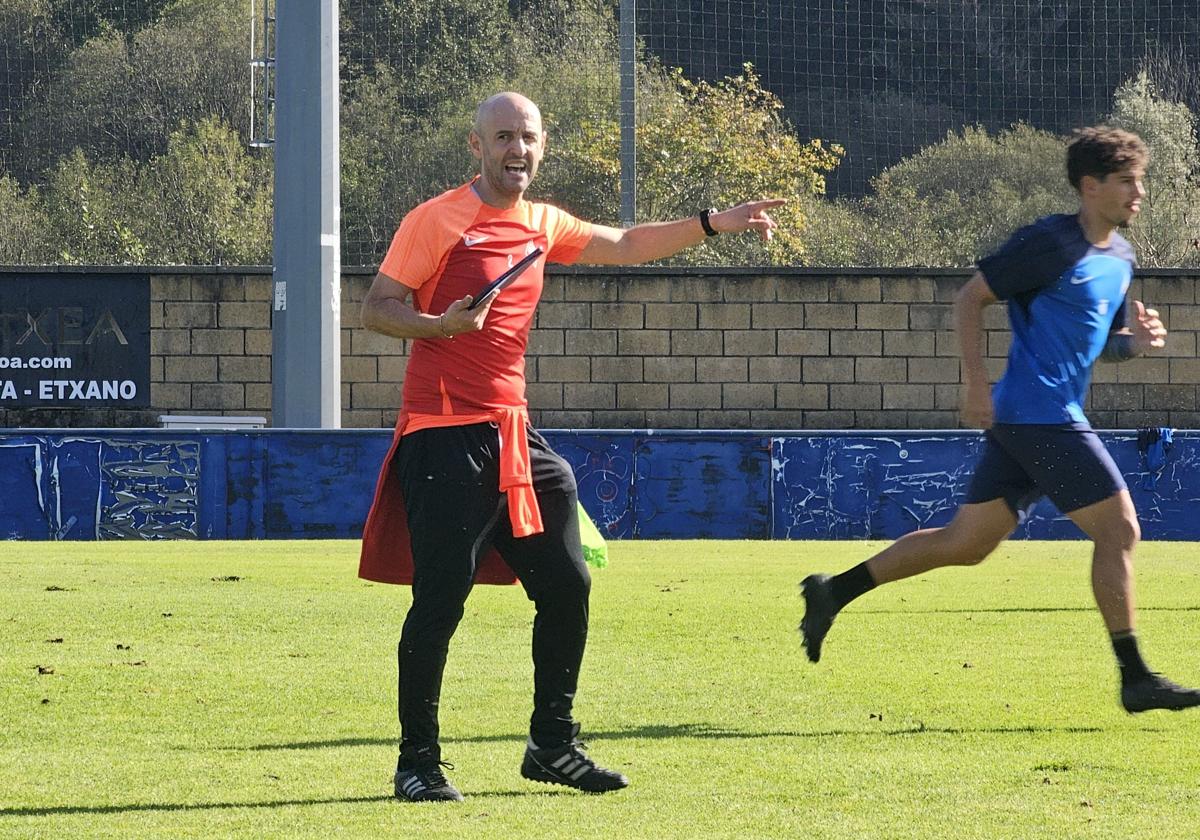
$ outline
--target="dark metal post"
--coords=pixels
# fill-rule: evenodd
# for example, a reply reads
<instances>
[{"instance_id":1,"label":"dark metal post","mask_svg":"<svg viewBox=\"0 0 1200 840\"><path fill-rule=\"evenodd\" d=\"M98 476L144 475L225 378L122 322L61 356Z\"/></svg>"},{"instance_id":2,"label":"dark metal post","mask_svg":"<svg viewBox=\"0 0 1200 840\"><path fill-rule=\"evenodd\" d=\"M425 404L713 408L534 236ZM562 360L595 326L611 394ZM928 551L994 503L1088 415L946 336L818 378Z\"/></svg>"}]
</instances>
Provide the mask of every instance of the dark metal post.
<instances>
[{"instance_id":1,"label":"dark metal post","mask_svg":"<svg viewBox=\"0 0 1200 840\"><path fill-rule=\"evenodd\" d=\"M627 227L636 224L636 0L621 0L619 11L620 120L620 177L621 199L620 205L621 223Z\"/></svg>"}]
</instances>

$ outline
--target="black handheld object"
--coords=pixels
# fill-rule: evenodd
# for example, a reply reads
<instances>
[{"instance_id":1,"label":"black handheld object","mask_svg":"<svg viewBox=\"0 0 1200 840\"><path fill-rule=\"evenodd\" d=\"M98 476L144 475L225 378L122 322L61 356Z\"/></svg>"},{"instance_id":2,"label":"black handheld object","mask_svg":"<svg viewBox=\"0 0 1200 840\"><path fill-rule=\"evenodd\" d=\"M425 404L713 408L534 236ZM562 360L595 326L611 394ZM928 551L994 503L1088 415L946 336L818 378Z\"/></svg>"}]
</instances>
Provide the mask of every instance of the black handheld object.
<instances>
[{"instance_id":1,"label":"black handheld object","mask_svg":"<svg viewBox=\"0 0 1200 840\"><path fill-rule=\"evenodd\" d=\"M534 248L531 252L497 278L489 283L480 291L466 308L469 311L475 309L484 301L510 284L543 253L542 248Z\"/></svg>"}]
</instances>

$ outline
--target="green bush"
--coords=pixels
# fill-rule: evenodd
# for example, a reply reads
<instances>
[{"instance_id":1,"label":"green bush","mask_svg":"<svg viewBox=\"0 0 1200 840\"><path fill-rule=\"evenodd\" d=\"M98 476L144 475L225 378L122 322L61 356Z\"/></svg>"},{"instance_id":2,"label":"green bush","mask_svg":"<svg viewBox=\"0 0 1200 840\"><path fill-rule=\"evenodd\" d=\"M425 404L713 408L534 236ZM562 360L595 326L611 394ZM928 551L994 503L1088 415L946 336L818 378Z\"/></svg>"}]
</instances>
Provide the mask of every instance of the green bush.
<instances>
[{"instance_id":1,"label":"green bush","mask_svg":"<svg viewBox=\"0 0 1200 840\"><path fill-rule=\"evenodd\" d=\"M164 152L171 134L186 122L194 124L213 116L237 128L244 138L248 136L247 13L242 0L177 0L150 24L130 34L103 22L96 34L73 51L42 86L24 114L23 144L15 153L28 177L38 177L54 165L61 149L84 148L93 159L128 157L142 161Z\"/></svg>"},{"instance_id":2,"label":"green bush","mask_svg":"<svg viewBox=\"0 0 1200 840\"><path fill-rule=\"evenodd\" d=\"M726 207L752 198L787 197L790 203L774 212L781 226L769 245L751 236L715 238L671 258L673 264L788 264L800 261L804 255L805 199L824 192L823 174L835 167L842 151L836 146L826 147L817 139L803 144L779 114L781 102L764 88L749 65L742 74L714 84L689 82L680 72L645 71L640 79L637 142L637 221L650 221L686 217L709 205ZM614 114L584 117L556 141L552 136L542 191L558 203L592 220L616 225L619 206L619 122Z\"/></svg>"},{"instance_id":3,"label":"green bush","mask_svg":"<svg viewBox=\"0 0 1200 840\"><path fill-rule=\"evenodd\" d=\"M1197 118L1183 102L1167 101L1144 72L1120 86L1114 95L1113 123L1139 134L1150 148L1151 157L1145 182L1147 193L1142 210L1127 232L1136 248L1141 264L1149 267L1200 266L1200 147L1197 140Z\"/></svg>"},{"instance_id":4,"label":"green bush","mask_svg":"<svg viewBox=\"0 0 1200 840\"><path fill-rule=\"evenodd\" d=\"M1002 242L1014 229L1050 212L1069 212L1077 206L1076 196L1065 177L1065 141L1051 134L1020 124L993 136L980 127L968 127L886 169L872 181L872 192L861 201L844 201L812 211L818 222L810 233L811 263L821 265L968 266Z\"/></svg>"},{"instance_id":5,"label":"green bush","mask_svg":"<svg viewBox=\"0 0 1200 840\"><path fill-rule=\"evenodd\" d=\"M878 264L968 266L1003 242L1013 230L1049 213L1074 211L1078 197L1065 177L1065 142L1055 135L1020 124L992 136L981 128L967 128L884 171L872 183L873 192L865 201L868 213L878 226L888 231L889 252L899 256L899 261L880 260Z\"/></svg>"},{"instance_id":6,"label":"green bush","mask_svg":"<svg viewBox=\"0 0 1200 840\"><path fill-rule=\"evenodd\" d=\"M145 245L129 227L125 204L136 191L136 172L134 164L126 158L110 164L92 162L77 148L73 153L60 159L51 174L45 196L47 215L61 262L71 264L133 264L145 262L147 254Z\"/></svg>"},{"instance_id":7,"label":"green bush","mask_svg":"<svg viewBox=\"0 0 1200 840\"><path fill-rule=\"evenodd\" d=\"M54 262L57 256L48 238L50 225L46 213L36 189L22 190L18 182L10 176L0 174L0 264L26 265Z\"/></svg>"},{"instance_id":8,"label":"green bush","mask_svg":"<svg viewBox=\"0 0 1200 840\"><path fill-rule=\"evenodd\" d=\"M137 168L136 201L127 206L130 222L146 246L147 258L153 263L269 264L272 260L271 240L273 179L270 157L251 155L234 128L213 117L171 133L166 153Z\"/></svg>"},{"instance_id":9,"label":"green bush","mask_svg":"<svg viewBox=\"0 0 1200 840\"><path fill-rule=\"evenodd\" d=\"M172 133L165 153L141 164L126 157L107 162L92 162L79 150L61 160L53 172L45 196L48 220L63 262L81 264L209 264L259 264L271 262L271 170L269 160L249 156L237 132L214 117Z\"/></svg>"}]
</instances>

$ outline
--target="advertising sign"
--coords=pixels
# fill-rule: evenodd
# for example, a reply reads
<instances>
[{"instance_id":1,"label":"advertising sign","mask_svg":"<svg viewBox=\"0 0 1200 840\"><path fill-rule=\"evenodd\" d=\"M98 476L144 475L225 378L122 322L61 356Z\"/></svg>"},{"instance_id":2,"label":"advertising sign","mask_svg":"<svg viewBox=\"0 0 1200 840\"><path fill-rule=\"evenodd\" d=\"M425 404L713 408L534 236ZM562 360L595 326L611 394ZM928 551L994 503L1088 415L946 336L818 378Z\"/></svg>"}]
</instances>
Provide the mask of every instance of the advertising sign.
<instances>
[{"instance_id":1,"label":"advertising sign","mask_svg":"<svg viewBox=\"0 0 1200 840\"><path fill-rule=\"evenodd\" d=\"M0 274L0 408L91 407L145 408L149 406L150 314L150 284L148 275L93 274L89 275L32 274Z\"/></svg>"}]
</instances>

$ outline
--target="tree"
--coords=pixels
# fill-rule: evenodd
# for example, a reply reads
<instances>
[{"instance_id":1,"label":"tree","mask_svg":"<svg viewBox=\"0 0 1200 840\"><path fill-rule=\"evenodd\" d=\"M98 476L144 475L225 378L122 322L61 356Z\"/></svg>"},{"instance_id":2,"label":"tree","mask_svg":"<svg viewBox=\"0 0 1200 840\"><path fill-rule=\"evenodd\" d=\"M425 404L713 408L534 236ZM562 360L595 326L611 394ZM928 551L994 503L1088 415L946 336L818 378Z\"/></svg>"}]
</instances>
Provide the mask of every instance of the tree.
<instances>
[{"instance_id":1,"label":"tree","mask_svg":"<svg viewBox=\"0 0 1200 840\"><path fill-rule=\"evenodd\" d=\"M419 116L403 105L403 86L392 69L382 64L373 74L348 82L341 110L341 133L342 259L348 265L373 265L380 261L402 216L422 201L467 179L471 170L465 127L454 137L440 118Z\"/></svg>"},{"instance_id":2,"label":"tree","mask_svg":"<svg viewBox=\"0 0 1200 840\"><path fill-rule=\"evenodd\" d=\"M498 77L508 65L514 33L513 18L507 0L380 0L376 2L342 3L340 41L348 80L378 73L381 65L390 69L394 78L404 79L401 102L416 115L425 115L445 101L462 101L463 93L479 79Z\"/></svg>"},{"instance_id":3,"label":"tree","mask_svg":"<svg viewBox=\"0 0 1200 840\"><path fill-rule=\"evenodd\" d=\"M38 179L63 151L79 147L97 159L125 156L144 161L164 151L171 133L184 123L216 116L248 137L246 11L241 0L176 0L148 25L130 34L102 21L96 33L71 52L36 94L24 113L15 158L23 162L19 177L26 181Z\"/></svg>"},{"instance_id":4,"label":"tree","mask_svg":"<svg viewBox=\"0 0 1200 840\"><path fill-rule=\"evenodd\" d=\"M214 117L172 133L165 153L142 163L129 158L92 162L79 150L58 162L45 195L49 224L61 249L60 259L66 263L233 264L269 264L271 251L271 169L268 161L248 155L237 132Z\"/></svg>"},{"instance_id":5,"label":"tree","mask_svg":"<svg viewBox=\"0 0 1200 840\"><path fill-rule=\"evenodd\" d=\"M0 264L19 265L29 265L55 261L58 255L54 252L49 236L50 224L35 187L24 191L16 180L6 175L0 175Z\"/></svg>"},{"instance_id":6,"label":"tree","mask_svg":"<svg viewBox=\"0 0 1200 840\"><path fill-rule=\"evenodd\" d=\"M131 264L144 262L147 255L145 245L129 227L122 205L135 191L133 186L136 175L133 164L127 158L113 164L93 163L77 148L73 153L60 159L52 172L45 194L46 212L60 261L69 264L103 264L114 263Z\"/></svg>"},{"instance_id":7,"label":"tree","mask_svg":"<svg viewBox=\"0 0 1200 840\"><path fill-rule=\"evenodd\" d=\"M992 136L981 127L964 129L890 167L871 181L872 192L863 199L810 205L809 257L817 264L967 266L999 244L1013 229L1051 212L1072 212L1078 199L1064 177L1065 139L1021 124ZM1143 209L1127 232L1143 265L1158 267L1200 265L1200 145L1197 138L1197 118L1184 103L1166 100L1144 71L1116 89L1111 122L1140 134L1151 150Z\"/></svg>"},{"instance_id":8,"label":"tree","mask_svg":"<svg viewBox=\"0 0 1200 840\"><path fill-rule=\"evenodd\" d=\"M569 0L543 0L534 7L518 7L516 19L502 25L491 17L497 8L509 6L492 2L481 21L506 33L486 43L459 44L455 50L468 49L474 73L452 72L444 85L431 87L427 95L414 92L411 68L398 69L393 60L358 67L345 82L341 119L342 144L343 258L347 264L374 264L380 260L401 217L416 204L469 178L476 168L466 143L475 104L499 90L513 89L526 93L541 106L545 124L552 136L549 155L553 156L562 134L576 132L596 110L615 114L615 94L616 44L611 13ZM350 36L360 40L369 31L376 49L387 39L411 40L411 23L400 15L401 4L395 2L375 8L378 20L363 19L364 10L356 10L363 32ZM427 20L433 12L418 3L404 6ZM544 194L543 178L556 167L546 166L534 186ZM424 44L404 59L415 62L425 48ZM437 55L439 68L449 55ZM395 49L384 49L381 55L390 56ZM469 8L467 0L453 7Z\"/></svg>"},{"instance_id":9,"label":"tree","mask_svg":"<svg viewBox=\"0 0 1200 840\"><path fill-rule=\"evenodd\" d=\"M1153 267L1167 267L1200 265L1200 148L1197 137L1197 118L1185 103L1166 100L1144 71L1119 87L1114 95L1113 123L1138 134L1147 142L1151 155L1145 181L1146 195L1142 209L1130 228L1129 237L1137 250L1141 264Z\"/></svg>"},{"instance_id":10,"label":"tree","mask_svg":"<svg viewBox=\"0 0 1200 840\"><path fill-rule=\"evenodd\" d=\"M877 227L888 231L888 250L901 258L899 264L968 266L1000 244L1014 229L1048 213L1072 211L1077 199L1065 176L1065 143L1058 136L1020 124L993 136L981 128L967 128L883 171L872 182L872 193L863 202Z\"/></svg>"},{"instance_id":11,"label":"tree","mask_svg":"<svg viewBox=\"0 0 1200 840\"><path fill-rule=\"evenodd\" d=\"M138 167L134 199L126 205L130 225L145 244L147 257L151 263L224 264L269 264L271 260L272 189L273 183L271 159L249 154L238 131L216 117L209 117L192 126L188 124L170 135L166 153Z\"/></svg>"},{"instance_id":12,"label":"tree","mask_svg":"<svg viewBox=\"0 0 1200 840\"><path fill-rule=\"evenodd\" d=\"M763 87L752 66L746 65L740 75L712 84L688 81L676 70L663 97L650 101L648 119L639 123L639 214L645 219L684 217L709 204L723 207L751 198L772 196L790 198L790 203L774 211L781 226L769 245L751 237L708 239L702 247L683 253L684 261L699 264L790 264L804 261L805 199L824 193L824 174L836 168L843 150L838 145L826 146L819 138L802 142L781 114L782 102Z\"/></svg>"},{"instance_id":13,"label":"tree","mask_svg":"<svg viewBox=\"0 0 1200 840\"><path fill-rule=\"evenodd\" d=\"M724 207L754 197L786 197L793 201L774 212L781 226L769 246L749 237L720 237L675 256L674 264L786 264L803 260L804 198L823 193L825 173L835 168L842 150L815 140L801 142L778 112L783 108L778 98L763 89L753 68L747 65L741 74L714 84L686 80L680 71L644 73L640 93L637 139L637 219L648 220L686 217L709 205ZM552 140L545 171L558 173L547 177L540 189L569 208L605 223L616 224L619 164L619 126L614 115L595 117L562 140Z\"/></svg>"},{"instance_id":14,"label":"tree","mask_svg":"<svg viewBox=\"0 0 1200 840\"><path fill-rule=\"evenodd\" d=\"M1177 30L1173 33L1175 40L1166 44L1155 43L1149 49L1142 66L1151 84L1166 101L1185 103L1193 114L1200 114L1200 17L1192 16L1188 22L1192 31L1188 33Z\"/></svg>"},{"instance_id":15,"label":"tree","mask_svg":"<svg viewBox=\"0 0 1200 840\"><path fill-rule=\"evenodd\" d=\"M115 3L110 0L46 0L46 5L53 9L53 16L59 30L74 43L80 43L106 27L128 34L135 32L158 17L173 0L139 0L135 3Z\"/></svg>"},{"instance_id":16,"label":"tree","mask_svg":"<svg viewBox=\"0 0 1200 840\"><path fill-rule=\"evenodd\" d=\"M380 262L401 215L424 198L414 180L424 181L422 167L414 159L414 149L428 128L402 105L402 87L390 67L381 64L374 73L349 80L344 85L340 116L340 163L342 230L342 259L348 265L368 265Z\"/></svg>"},{"instance_id":17,"label":"tree","mask_svg":"<svg viewBox=\"0 0 1200 840\"><path fill-rule=\"evenodd\" d=\"M3 79L0 83L0 170L12 173L23 165L19 156L13 153L18 134L19 115L27 99L48 77L50 69L61 61L65 46L55 23L50 0L0 0L0 65L3 69Z\"/></svg>"},{"instance_id":18,"label":"tree","mask_svg":"<svg viewBox=\"0 0 1200 840\"><path fill-rule=\"evenodd\" d=\"M968 127L882 171L871 183L872 192L860 201L844 200L814 212L826 227L816 226L810 235L816 264L843 264L847 258L860 265L968 266L1002 242L1012 230L1048 213L1070 211L1077 201L1064 173L1065 141L1052 134L1020 124L992 136L981 127Z\"/></svg>"},{"instance_id":19,"label":"tree","mask_svg":"<svg viewBox=\"0 0 1200 840\"><path fill-rule=\"evenodd\" d=\"M551 141L530 197L549 200L587 219L616 225L619 214L619 121L616 24L610 7L565 0L516 4L518 15L510 38L492 59L495 69L466 82L459 97L419 111L409 105L408 78L381 64L348 83L343 115L343 190L347 261L377 262L402 214L430 195L463 182L476 169L466 144L474 104L498 90L519 90L539 104ZM800 143L780 116L781 102L764 89L753 69L717 84L694 83L642 60L639 64L639 118L638 139L639 219L653 219L692 215L709 204L724 206L757 195L807 196L819 192L839 153L817 142ZM798 201L781 211L782 231L769 250L746 238L713 240L681 257L697 263L788 261L802 253L803 209Z\"/></svg>"}]
</instances>

